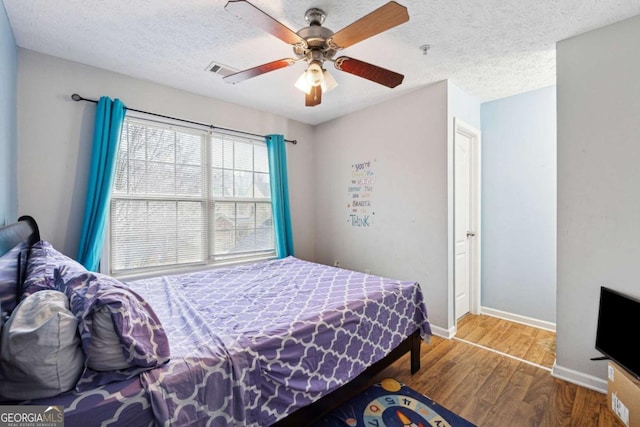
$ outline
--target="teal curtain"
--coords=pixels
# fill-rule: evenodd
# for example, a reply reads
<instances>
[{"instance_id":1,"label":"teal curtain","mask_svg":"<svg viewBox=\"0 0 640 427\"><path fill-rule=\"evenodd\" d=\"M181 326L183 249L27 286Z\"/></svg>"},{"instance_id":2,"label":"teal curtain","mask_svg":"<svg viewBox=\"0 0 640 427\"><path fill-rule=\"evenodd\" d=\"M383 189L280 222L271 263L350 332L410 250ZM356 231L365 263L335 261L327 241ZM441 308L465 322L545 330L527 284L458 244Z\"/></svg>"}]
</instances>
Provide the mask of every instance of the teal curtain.
<instances>
[{"instance_id":1,"label":"teal curtain","mask_svg":"<svg viewBox=\"0 0 640 427\"><path fill-rule=\"evenodd\" d=\"M126 108L119 99L112 100L107 97L101 97L97 105L95 119L92 153L83 222L77 260L90 271L98 270L104 237L106 218L110 201L110 196L115 170L117 152Z\"/></svg>"},{"instance_id":2,"label":"teal curtain","mask_svg":"<svg viewBox=\"0 0 640 427\"><path fill-rule=\"evenodd\" d=\"M278 257L283 258L294 254L289 203L286 152L285 140L283 135L272 134L265 136L268 152L270 176L271 198L272 204L276 251Z\"/></svg>"}]
</instances>

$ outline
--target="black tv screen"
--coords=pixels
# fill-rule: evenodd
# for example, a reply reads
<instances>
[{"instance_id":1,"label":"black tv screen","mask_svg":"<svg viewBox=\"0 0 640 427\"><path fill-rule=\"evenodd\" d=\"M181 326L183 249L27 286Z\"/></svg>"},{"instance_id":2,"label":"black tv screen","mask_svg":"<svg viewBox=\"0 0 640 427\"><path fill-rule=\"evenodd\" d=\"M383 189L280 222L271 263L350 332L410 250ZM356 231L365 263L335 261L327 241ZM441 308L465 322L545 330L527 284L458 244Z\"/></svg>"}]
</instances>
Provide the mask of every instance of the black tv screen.
<instances>
[{"instance_id":1,"label":"black tv screen","mask_svg":"<svg viewBox=\"0 0 640 427\"><path fill-rule=\"evenodd\" d=\"M602 286L600 296L599 311L596 336L596 349L637 378L640 378L640 350L637 350L637 345L635 333L640 322L640 300L631 297L606 287Z\"/></svg>"}]
</instances>

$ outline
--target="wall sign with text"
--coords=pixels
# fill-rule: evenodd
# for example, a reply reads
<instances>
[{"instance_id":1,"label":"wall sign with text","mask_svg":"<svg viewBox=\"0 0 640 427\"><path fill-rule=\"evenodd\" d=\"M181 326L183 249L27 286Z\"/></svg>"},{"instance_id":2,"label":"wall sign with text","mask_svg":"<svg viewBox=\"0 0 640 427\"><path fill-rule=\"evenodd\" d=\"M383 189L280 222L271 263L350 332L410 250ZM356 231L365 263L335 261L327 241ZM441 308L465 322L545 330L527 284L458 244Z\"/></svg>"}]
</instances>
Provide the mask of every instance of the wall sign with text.
<instances>
[{"instance_id":1,"label":"wall sign with text","mask_svg":"<svg viewBox=\"0 0 640 427\"><path fill-rule=\"evenodd\" d=\"M375 215L372 204L372 197L374 185L374 171L375 159L372 161L367 161L351 165L351 177L348 192L349 200L347 207L349 214L347 221L352 227L368 227L372 225L373 216Z\"/></svg>"}]
</instances>

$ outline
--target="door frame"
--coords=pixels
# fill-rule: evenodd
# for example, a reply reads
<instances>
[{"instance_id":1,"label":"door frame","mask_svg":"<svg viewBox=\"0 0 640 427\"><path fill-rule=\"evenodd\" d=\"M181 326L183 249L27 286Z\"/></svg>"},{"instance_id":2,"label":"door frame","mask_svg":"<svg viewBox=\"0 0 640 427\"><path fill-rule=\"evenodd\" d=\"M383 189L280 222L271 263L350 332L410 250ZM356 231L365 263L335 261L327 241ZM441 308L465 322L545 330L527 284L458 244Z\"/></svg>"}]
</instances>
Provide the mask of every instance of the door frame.
<instances>
[{"instance_id":1,"label":"door frame","mask_svg":"<svg viewBox=\"0 0 640 427\"><path fill-rule=\"evenodd\" d=\"M482 237L481 228L481 135L480 130L470 125L457 117L454 117L453 130L453 143L455 147L455 139L458 133L463 134L471 140L470 147L470 226L475 235L469 242L470 262L469 270L470 290L470 312L473 314L480 314L481 310L481 239ZM455 252L455 239L452 235L451 246ZM453 200L455 201L455 181L452 189L454 190ZM453 163L453 167L456 168L456 160L454 155ZM457 323L454 306L454 323ZM453 269L454 284L455 282L455 266ZM455 218L455 202L453 204L454 213L453 218ZM455 296L453 302L455 305ZM455 253L453 255L455 260Z\"/></svg>"}]
</instances>

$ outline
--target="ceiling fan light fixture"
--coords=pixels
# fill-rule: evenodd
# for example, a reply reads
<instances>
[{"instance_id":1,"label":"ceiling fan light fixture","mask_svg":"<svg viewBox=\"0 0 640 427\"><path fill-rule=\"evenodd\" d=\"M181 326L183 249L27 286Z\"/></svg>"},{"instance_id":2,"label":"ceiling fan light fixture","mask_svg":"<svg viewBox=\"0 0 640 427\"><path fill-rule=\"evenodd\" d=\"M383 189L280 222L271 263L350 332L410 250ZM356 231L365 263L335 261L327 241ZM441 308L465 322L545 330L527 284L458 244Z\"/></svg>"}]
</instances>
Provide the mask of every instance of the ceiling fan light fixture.
<instances>
[{"instance_id":1,"label":"ceiling fan light fixture","mask_svg":"<svg viewBox=\"0 0 640 427\"><path fill-rule=\"evenodd\" d=\"M330 81L328 85L325 81L327 73L322 67L320 62L313 60L305 71L297 80L294 86L309 95L313 87L321 86L323 92L329 90L337 85L333 77L329 75ZM328 90L324 88L329 87Z\"/></svg>"},{"instance_id":2,"label":"ceiling fan light fixture","mask_svg":"<svg viewBox=\"0 0 640 427\"><path fill-rule=\"evenodd\" d=\"M335 88L338 84L334 78L327 70L323 70L323 79L321 84L322 92L325 93Z\"/></svg>"},{"instance_id":3,"label":"ceiling fan light fixture","mask_svg":"<svg viewBox=\"0 0 640 427\"><path fill-rule=\"evenodd\" d=\"M305 72L307 82L312 86L320 86L324 80L323 71L321 64L317 61L312 61L309 66Z\"/></svg>"},{"instance_id":4,"label":"ceiling fan light fixture","mask_svg":"<svg viewBox=\"0 0 640 427\"><path fill-rule=\"evenodd\" d=\"M300 77L296 80L295 87L304 92L307 94L309 94L311 90L312 86L308 82L306 76L306 71L300 75Z\"/></svg>"}]
</instances>

